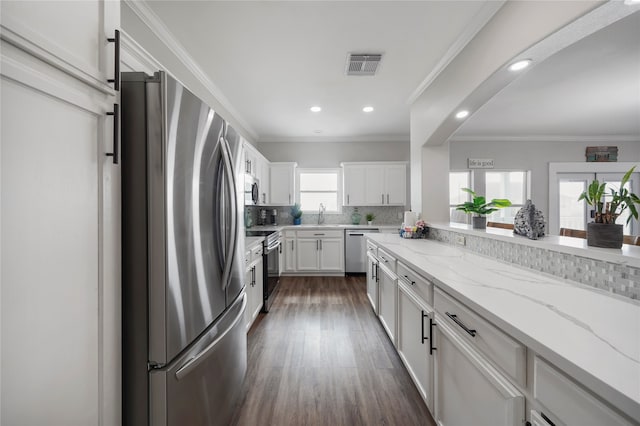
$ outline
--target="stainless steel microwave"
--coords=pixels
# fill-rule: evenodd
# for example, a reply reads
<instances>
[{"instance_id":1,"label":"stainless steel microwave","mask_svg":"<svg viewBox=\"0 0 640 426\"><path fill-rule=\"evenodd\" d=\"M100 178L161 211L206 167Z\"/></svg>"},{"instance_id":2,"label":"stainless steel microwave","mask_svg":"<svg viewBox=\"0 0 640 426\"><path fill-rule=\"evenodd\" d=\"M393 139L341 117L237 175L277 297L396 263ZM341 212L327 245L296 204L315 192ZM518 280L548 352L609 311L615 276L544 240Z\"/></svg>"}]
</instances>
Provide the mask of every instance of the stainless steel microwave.
<instances>
[{"instance_id":1,"label":"stainless steel microwave","mask_svg":"<svg viewBox=\"0 0 640 426\"><path fill-rule=\"evenodd\" d=\"M248 174L244 174L244 205L257 205L259 201L259 180Z\"/></svg>"}]
</instances>

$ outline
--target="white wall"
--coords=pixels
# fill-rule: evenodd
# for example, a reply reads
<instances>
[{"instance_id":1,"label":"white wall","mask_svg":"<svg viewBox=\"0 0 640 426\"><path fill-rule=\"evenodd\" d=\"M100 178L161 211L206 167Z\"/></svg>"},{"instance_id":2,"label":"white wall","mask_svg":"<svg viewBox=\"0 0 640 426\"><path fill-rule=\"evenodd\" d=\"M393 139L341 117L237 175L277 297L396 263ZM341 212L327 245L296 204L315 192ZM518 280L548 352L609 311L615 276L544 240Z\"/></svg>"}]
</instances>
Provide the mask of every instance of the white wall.
<instances>
[{"instance_id":1,"label":"white wall","mask_svg":"<svg viewBox=\"0 0 640 426\"><path fill-rule=\"evenodd\" d=\"M255 137L238 119L227 107L233 108L228 102L225 106L216 96L202 81L198 76L194 74L194 70L173 52L161 39L131 8L130 4L123 1L121 5L121 25L123 30L132 39L158 63L162 65L163 69L176 78L191 91L203 100L227 121L243 136L250 142L255 144Z\"/></svg>"},{"instance_id":2,"label":"white wall","mask_svg":"<svg viewBox=\"0 0 640 426\"><path fill-rule=\"evenodd\" d=\"M419 151L424 145L435 146L445 143L460 125L460 121L454 118L454 112L461 108L476 110L515 78L513 74L506 71L505 66L511 59L600 4L594 1L560 2L517 1L505 3L487 24L430 84L412 105L410 114L411 126L412 167L417 168L418 162L430 154L428 149L419 156ZM434 172L427 173L421 164L422 170L413 172L411 181L414 211L420 205L425 213L430 209L426 195L438 201L448 197L447 172L436 177ZM441 217L441 210L430 212L437 217ZM423 184L431 187L422 189Z\"/></svg>"},{"instance_id":3,"label":"white wall","mask_svg":"<svg viewBox=\"0 0 640 426\"><path fill-rule=\"evenodd\" d=\"M493 158L495 163L495 170L505 170L514 169L531 171L531 198L536 207L541 210L548 220L549 216L548 203L549 199L548 188L549 162L584 162L586 147L604 145L603 143L585 142L568 142L546 141L528 142L518 141L514 142L502 141L498 142L478 141L455 141L450 143L450 170L467 170L467 158ZM640 162L640 140L633 142L618 142L605 144L618 147L618 160L626 162Z\"/></svg>"},{"instance_id":4,"label":"white wall","mask_svg":"<svg viewBox=\"0 0 640 426\"><path fill-rule=\"evenodd\" d=\"M261 142L256 145L258 149L269 161L280 162L278 161L297 162L299 167L339 167L340 162L375 161L409 161L409 141L405 142L302 142L298 143L284 142Z\"/></svg>"}]
</instances>

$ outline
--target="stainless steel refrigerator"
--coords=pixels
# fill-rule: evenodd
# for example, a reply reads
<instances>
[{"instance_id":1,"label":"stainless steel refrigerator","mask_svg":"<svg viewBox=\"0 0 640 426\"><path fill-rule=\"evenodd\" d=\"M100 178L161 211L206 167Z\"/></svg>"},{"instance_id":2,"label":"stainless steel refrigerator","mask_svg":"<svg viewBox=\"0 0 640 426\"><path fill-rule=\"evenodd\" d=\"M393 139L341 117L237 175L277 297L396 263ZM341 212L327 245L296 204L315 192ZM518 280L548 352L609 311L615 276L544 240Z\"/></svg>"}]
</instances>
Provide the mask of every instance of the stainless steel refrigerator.
<instances>
[{"instance_id":1,"label":"stainless steel refrigerator","mask_svg":"<svg viewBox=\"0 0 640 426\"><path fill-rule=\"evenodd\" d=\"M243 281L244 241L241 233L244 207L243 182L240 176L242 138L212 109L166 73L159 72L152 76L141 73L123 73L121 86L123 281L122 285L123 359L123 425L223 425L228 423L242 387L247 367L247 339L243 321L246 299Z\"/></svg>"}]
</instances>

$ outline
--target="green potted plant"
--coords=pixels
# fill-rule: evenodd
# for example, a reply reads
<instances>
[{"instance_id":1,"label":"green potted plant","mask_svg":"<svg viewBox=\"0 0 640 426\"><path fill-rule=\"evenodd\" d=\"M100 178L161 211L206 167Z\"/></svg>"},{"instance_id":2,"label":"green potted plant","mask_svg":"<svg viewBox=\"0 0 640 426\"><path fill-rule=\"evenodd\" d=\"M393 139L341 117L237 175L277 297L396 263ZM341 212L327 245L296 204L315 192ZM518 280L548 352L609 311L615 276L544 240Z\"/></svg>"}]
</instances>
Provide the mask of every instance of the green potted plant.
<instances>
[{"instance_id":1,"label":"green potted plant","mask_svg":"<svg viewBox=\"0 0 640 426\"><path fill-rule=\"evenodd\" d=\"M487 202L485 196L479 196L474 191L469 188L462 188L462 191L469 193L472 197L472 201L468 201L457 205L456 209L464 212L468 214L473 214L472 221L473 229L486 229L486 215L496 211L500 208L508 207L511 206L511 202L507 199L493 199L489 202Z\"/></svg>"},{"instance_id":2,"label":"green potted plant","mask_svg":"<svg viewBox=\"0 0 640 426\"><path fill-rule=\"evenodd\" d=\"M375 215L372 213L368 213L365 215L368 225L372 225L372 221L375 219Z\"/></svg>"},{"instance_id":3,"label":"green potted plant","mask_svg":"<svg viewBox=\"0 0 640 426\"><path fill-rule=\"evenodd\" d=\"M295 225L299 225L301 224L301 220L302 212L301 207L299 203L295 203L291 208L290 213L291 211L291 215L293 218L293 224Z\"/></svg>"},{"instance_id":4,"label":"green potted plant","mask_svg":"<svg viewBox=\"0 0 640 426\"><path fill-rule=\"evenodd\" d=\"M638 219L638 209L636 205L640 204L640 198L635 194L630 192L625 186L634 171L636 166L635 166L626 172L621 181L619 190L610 189L610 194L606 194L606 183L601 183L596 179L588 186L587 190L582 193L578 199L578 201L584 200L589 205L594 207L594 221L587 224L587 244L590 246L608 248L621 248L623 243L623 224L616 224L616 220L628 207L630 214L627 223L633 218ZM603 202L603 198L610 197L610 201Z\"/></svg>"}]
</instances>

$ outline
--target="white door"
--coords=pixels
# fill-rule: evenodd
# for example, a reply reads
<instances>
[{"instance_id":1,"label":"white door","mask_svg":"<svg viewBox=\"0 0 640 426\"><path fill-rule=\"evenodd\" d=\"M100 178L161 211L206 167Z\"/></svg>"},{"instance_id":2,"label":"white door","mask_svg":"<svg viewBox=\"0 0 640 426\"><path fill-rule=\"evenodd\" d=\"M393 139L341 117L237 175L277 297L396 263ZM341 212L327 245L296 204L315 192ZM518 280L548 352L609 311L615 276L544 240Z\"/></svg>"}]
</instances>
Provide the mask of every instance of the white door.
<instances>
[{"instance_id":1,"label":"white door","mask_svg":"<svg viewBox=\"0 0 640 426\"><path fill-rule=\"evenodd\" d=\"M525 422L524 396L499 372L452 330L447 325L445 321L436 316L435 338L435 374L434 391L436 410L436 420L440 426L472 425L477 426L522 426Z\"/></svg>"},{"instance_id":2,"label":"white door","mask_svg":"<svg viewBox=\"0 0 640 426\"><path fill-rule=\"evenodd\" d=\"M320 240L320 268L322 271L333 272L340 272L344 271L344 241L340 238L324 238Z\"/></svg>"},{"instance_id":3,"label":"white door","mask_svg":"<svg viewBox=\"0 0 640 426\"><path fill-rule=\"evenodd\" d=\"M385 185L386 189L385 194L385 204L392 205L400 205L404 206L406 203L406 165L390 165L385 167Z\"/></svg>"},{"instance_id":4,"label":"white door","mask_svg":"<svg viewBox=\"0 0 640 426\"><path fill-rule=\"evenodd\" d=\"M344 166L344 195L343 193L344 201L344 205L351 206L361 206L365 204L365 197L366 179L365 172L366 166L358 165L351 165L347 166Z\"/></svg>"},{"instance_id":5,"label":"white door","mask_svg":"<svg viewBox=\"0 0 640 426\"><path fill-rule=\"evenodd\" d=\"M618 190L624 173L559 173L558 178L558 212L551 212L558 217L559 228L586 230L586 224L592 221L593 206L588 206L584 201L578 201L580 194L585 191L594 179L608 184L605 194L610 194L611 189ZM627 208L615 223L624 225L624 235L636 235L639 231L637 222L634 218L627 225L627 219L630 214ZM640 190L640 173L633 173L626 187L632 192L638 194ZM605 195L604 202L611 199Z\"/></svg>"},{"instance_id":6,"label":"white door","mask_svg":"<svg viewBox=\"0 0 640 426\"><path fill-rule=\"evenodd\" d=\"M432 384L433 380L433 359L429 352L430 346L429 338L430 328L429 319L433 316L433 311L399 280L398 285L398 352L421 395L430 411L433 412Z\"/></svg>"},{"instance_id":7,"label":"white door","mask_svg":"<svg viewBox=\"0 0 640 426\"><path fill-rule=\"evenodd\" d=\"M319 271L319 265L318 258L319 260L320 240L318 239L298 238L296 241L297 245L296 254L296 269L298 272L303 271Z\"/></svg>"},{"instance_id":8,"label":"white door","mask_svg":"<svg viewBox=\"0 0 640 426\"><path fill-rule=\"evenodd\" d=\"M372 256L368 254L367 257L367 295L372 307L374 312L378 315L378 276L377 278L378 270L378 266L377 261L374 260Z\"/></svg>"},{"instance_id":9,"label":"white door","mask_svg":"<svg viewBox=\"0 0 640 426\"><path fill-rule=\"evenodd\" d=\"M378 284L379 296L379 315L381 322L395 347L396 345L396 312L397 290L397 281L393 273L380 264L378 268L379 280Z\"/></svg>"}]
</instances>

